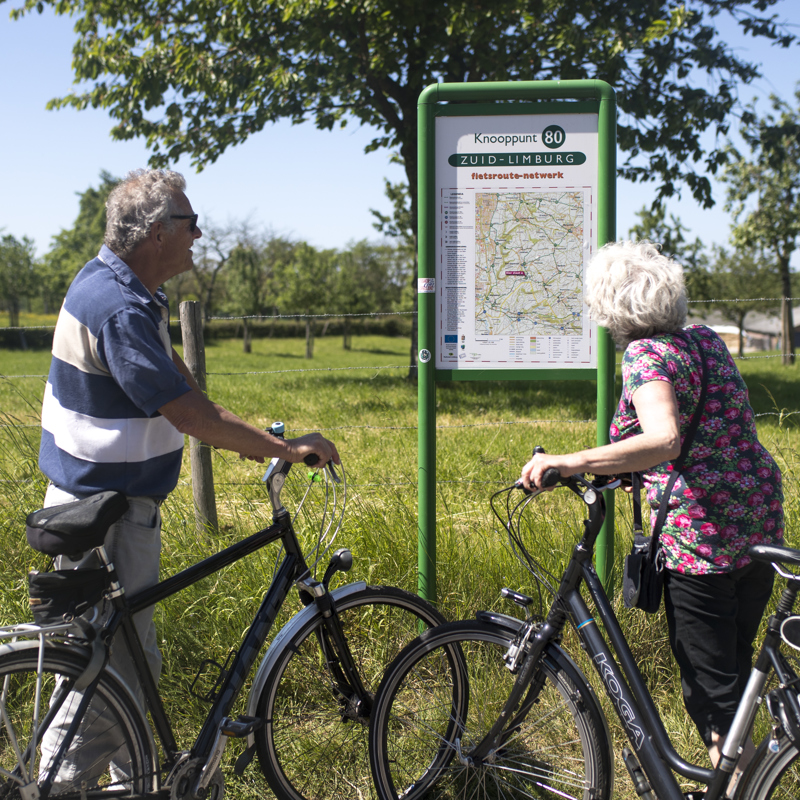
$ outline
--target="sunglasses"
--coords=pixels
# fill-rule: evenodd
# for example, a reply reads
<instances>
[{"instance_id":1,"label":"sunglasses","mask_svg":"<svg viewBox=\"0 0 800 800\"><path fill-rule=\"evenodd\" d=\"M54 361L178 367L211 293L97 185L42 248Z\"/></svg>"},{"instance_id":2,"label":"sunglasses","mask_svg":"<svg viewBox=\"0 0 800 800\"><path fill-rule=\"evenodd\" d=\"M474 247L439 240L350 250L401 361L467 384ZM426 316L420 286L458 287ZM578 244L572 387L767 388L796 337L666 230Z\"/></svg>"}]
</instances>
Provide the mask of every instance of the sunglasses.
<instances>
[{"instance_id":1,"label":"sunglasses","mask_svg":"<svg viewBox=\"0 0 800 800\"><path fill-rule=\"evenodd\" d=\"M196 213L192 215L171 215L170 218L175 219L186 219L190 220L189 227L189 232L192 233L196 232L197 226L198 214Z\"/></svg>"}]
</instances>

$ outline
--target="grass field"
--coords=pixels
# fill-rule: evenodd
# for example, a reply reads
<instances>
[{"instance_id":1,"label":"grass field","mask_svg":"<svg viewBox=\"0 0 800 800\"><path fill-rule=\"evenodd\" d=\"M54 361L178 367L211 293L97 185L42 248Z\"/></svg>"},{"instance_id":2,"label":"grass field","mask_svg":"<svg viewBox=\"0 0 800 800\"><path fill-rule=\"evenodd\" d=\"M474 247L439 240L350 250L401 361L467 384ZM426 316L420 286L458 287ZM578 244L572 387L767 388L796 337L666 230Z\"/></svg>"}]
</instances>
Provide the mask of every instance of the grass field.
<instances>
[{"instance_id":1,"label":"grass field","mask_svg":"<svg viewBox=\"0 0 800 800\"><path fill-rule=\"evenodd\" d=\"M347 581L359 579L415 589L417 552L416 519L417 429L416 386L406 379L409 343L406 339L367 337L353 339L353 350L345 351L339 338L318 338L313 360L305 360L302 340L254 340L251 355L242 354L240 341L222 341L206 348L209 396L261 428L280 418L285 422L288 436L319 429L336 442L347 470L349 495L345 525L336 544L352 548L355 562ZM488 511L490 494L513 481L536 443L555 453L593 445L595 441L595 388L592 382L543 382L449 383L437 389L437 534L439 603L448 618L470 617L480 607L514 612L498 597L501 586L529 591L531 579L509 553L503 531ZM24 513L39 507L46 485L36 466L40 403L50 356L46 351L2 351L2 376L0 384L0 525L5 563L0 595L0 621L6 623L28 618L25 576L30 567L46 568L46 562L25 545ZM182 735L193 730L203 705L187 696L187 687L203 657L222 661L238 641L272 572L274 552L233 566L163 605L156 614L167 666L161 686ZM164 576L269 523L268 505L260 479L263 468L217 450L213 458L220 527L218 536L195 533L187 462L179 485L164 507ZM762 442L776 456L785 477L788 542L799 544L797 475L800 438L800 370L781 366L778 359L750 359L738 362L749 387ZM688 759L702 759L702 745L684 715L662 616L620 611L622 623L681 753ZM574 541L582 512L575 500L556 492L534 503L532 548L557 569ZM253 766L241 780L231 775L232 756L225 759L231 797L265 797L265 785ZM617 571L630 540L629 502L618 498ZM630 795L628 780L618 759L618 794ZM624 742L613 724L617 757Z\"/></svg>"}]
</instances>

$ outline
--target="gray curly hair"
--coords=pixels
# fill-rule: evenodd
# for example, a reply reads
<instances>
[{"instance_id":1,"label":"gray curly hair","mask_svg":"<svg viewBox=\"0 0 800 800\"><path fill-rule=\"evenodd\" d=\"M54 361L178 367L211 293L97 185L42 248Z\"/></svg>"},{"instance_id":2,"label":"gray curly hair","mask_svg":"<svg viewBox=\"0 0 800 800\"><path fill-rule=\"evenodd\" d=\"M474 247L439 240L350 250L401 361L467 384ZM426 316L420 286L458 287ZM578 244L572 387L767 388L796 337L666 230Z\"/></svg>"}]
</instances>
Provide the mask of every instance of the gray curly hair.
<instances>
[{"instance_id":1,"label":"gray curly hair","mask_svg":"<svg viewBox=\"0 0 800 800\"><path fill-rule=\"evenodd\" d=\"M154 222L161 222L171 231L179 224L169 216L177 211L175 200L176 193L185 191L186 183L181 174L170 170L138 169L130 172L110 193L106 204L107 216L105 243L113 252L122 258L130 255L139 243L146 239Z\"/></svg>"},{"instance_id":2,"label":"gray curly hair","mask_svg":"<svg viewBox=\"0 0 800 800\"><path fill-rule=\"evenodd\" d=\"M682 266L675 261L662 254L654 243L647 241L621 241L603 246L590 263L587 271L586 300L594 319L600 324L608 328L615 341L624 346L634 340L679 331L685 325L688 306Z\"/></svg>"}]
</instances>

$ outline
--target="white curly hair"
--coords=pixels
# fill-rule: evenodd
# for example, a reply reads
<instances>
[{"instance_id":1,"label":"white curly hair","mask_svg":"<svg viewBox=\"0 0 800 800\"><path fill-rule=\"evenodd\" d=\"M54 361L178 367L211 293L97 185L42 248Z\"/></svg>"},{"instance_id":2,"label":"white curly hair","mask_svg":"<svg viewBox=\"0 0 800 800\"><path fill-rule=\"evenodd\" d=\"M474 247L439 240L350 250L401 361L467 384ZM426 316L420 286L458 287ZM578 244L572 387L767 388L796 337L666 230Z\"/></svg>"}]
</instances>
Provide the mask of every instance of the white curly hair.
<instances>
[{"instance_id":1,"label":"white curly hair","mask_svg":"<svg viewBox=\"0 0 800 800\"><path fill-rule=\"evenodd\" d=\"M661 253L654 243L647 241L621 241L604 245L589 264L585 286L586 300L595 321L608 329L616 342L624 346L634 340L681 330L685 325L688 306L682 266Z\"/></svg>"},{"instance_id":2,"label":"white curly hair","mask_svg":"<svg viewBox=\"0 0 800 800\"><path fill-rule=\"evenodd\" d=\"M176 195L186 189L186 181L180 173L168 170L150 169L138 169L130 172L110 193L106 204L107 216L105 243L114 253L123 258L129 255L139 243L146 239L153 224L160 221L171 231L180 223L169 216L177 212Z\"/></svg>"}]
</instances>

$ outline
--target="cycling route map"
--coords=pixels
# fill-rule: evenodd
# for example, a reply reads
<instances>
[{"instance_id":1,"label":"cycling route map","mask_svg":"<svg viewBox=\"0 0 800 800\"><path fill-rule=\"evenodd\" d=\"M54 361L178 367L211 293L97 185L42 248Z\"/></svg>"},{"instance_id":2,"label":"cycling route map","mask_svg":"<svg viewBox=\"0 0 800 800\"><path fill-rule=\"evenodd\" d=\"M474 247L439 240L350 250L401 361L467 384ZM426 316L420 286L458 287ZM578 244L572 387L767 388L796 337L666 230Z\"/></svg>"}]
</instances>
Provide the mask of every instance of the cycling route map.
<instances>
[{"instance_id":1,"label":"cycling route map","mask_svg":"<svg viewBox=\"0 0 800 800\"><path fill-rule=\"evenodd\" d=\"M582 191L564 191L477 193L475 197L475 335L580 336L583 332L583 297L584 195Z\"/></svg>"}]
</instances>

